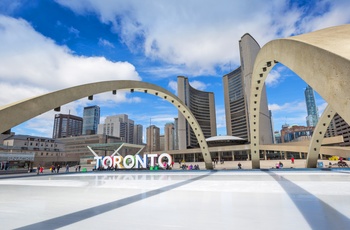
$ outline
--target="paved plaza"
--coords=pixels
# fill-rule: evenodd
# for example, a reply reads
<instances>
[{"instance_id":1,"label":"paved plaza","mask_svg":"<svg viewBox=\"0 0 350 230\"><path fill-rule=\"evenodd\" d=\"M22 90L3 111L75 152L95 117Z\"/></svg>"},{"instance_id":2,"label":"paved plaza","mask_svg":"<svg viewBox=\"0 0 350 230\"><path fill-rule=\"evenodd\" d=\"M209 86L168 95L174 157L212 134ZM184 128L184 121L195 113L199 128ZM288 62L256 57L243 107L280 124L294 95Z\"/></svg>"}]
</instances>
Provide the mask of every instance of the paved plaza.
<instances>
[{"instance_id":1,"label":"paved plaza","mask_svg":"<svg viewBox=\"0 0 350 230\"><path fill-rule=\"evenodd\" d=\"M183 171L179 170L161 171L131 171L70 173L37 175L33 174L0 176L0 229L190 229L350 229L350 171L346 169L295 169L273 170L251 170Z\"/></svg>"}]
</instances>

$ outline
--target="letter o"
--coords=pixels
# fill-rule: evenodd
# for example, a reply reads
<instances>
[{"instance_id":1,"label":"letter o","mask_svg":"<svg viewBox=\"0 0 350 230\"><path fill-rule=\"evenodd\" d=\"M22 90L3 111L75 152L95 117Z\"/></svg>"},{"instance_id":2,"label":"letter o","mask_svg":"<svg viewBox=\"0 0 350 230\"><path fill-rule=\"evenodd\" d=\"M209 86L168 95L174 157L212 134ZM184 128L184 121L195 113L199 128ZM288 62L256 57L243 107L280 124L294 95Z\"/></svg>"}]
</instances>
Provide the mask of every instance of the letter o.
<instances>
[{"instance_id":1,"label":"letter o","mask_svg":"<svg viewBox=\"0 0 350 230\"><path fill-rule=\"evenodd\" d=\"M113 163L113 161L111 157L109 156L105 156L102 161L102 165L105 169L109 167L112 167ZM106 165L106 161L109 160L108 166Z\"/></svg>"},{"instance_id":2,"label":"letter o","mask_svg":"<svg viewBox=\"0 0 350 230\"><path fill-rule=\"evenodd\" d=\"M168 159L168 166L170 166L172 162L172 158L170 154L166 153L162 153L158 158L158 164L160 167L165 168L162 163L162 158L165 157Z\"/></svg>"},{"instance_id":3,"label":"letter o","mask_svg":"<svg viewBox=\"0 0 350 230\"><path fill-rule=\"evenodd\" d=\"M134 167L135 163L135 159L134 156L130 155L126 155L128 156L125 156L123 160L123 164L126 169L130 169ZM129 158L131 161L131 162L128 166L127 162Z\"/></svg>"}]
</instances>

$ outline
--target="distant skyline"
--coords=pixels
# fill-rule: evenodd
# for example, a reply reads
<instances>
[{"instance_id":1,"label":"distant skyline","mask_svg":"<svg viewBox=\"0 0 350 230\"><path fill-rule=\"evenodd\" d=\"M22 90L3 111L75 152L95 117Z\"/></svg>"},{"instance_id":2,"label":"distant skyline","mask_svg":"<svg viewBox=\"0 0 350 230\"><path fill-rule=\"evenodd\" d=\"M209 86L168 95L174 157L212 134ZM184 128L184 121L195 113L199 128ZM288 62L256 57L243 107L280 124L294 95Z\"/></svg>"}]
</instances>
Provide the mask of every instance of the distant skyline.
<instances>
[{"instance_id":1,"label":"distant skyline","mask_svg":"<svg viewBox=\"0 0 350 230\"><path fill-rule=\"evenodd\" d=\"M226 0L214 1L181 0L177 1L95 0L17 0L1 0L0 5L0 91L0 106L38 95L86 83L110 80L140 80L158 85L177 95L177 76L186 76L194 88L215 93L217 128L218 135L226 135L222 77L239 66L240 61L238 43L241 37L246 33L250 33L261 46L274 39L284 38L350 22L350 2L346 0L329 0L299 1L273 0L268 3L259 0L237 1ZM83 116L83 107L97 105L101 108L101 123L107 115L126 114L137 124L143 125L144 129L149 126L150 120L164 132L164 125L177 117L177 110L165 101L157 97L143 94L118 91L117 95L106 93L95 95L93 101L82 99L62 106L60 113ZM304 94L307 84L281 63L274 67L266 81L269 108L273 114L274 130L280 130L284 123L306 125L307 113ZM54 116L57 112L50 111L11 129L16 133L48 137L52 136ZM315 91L316 104L321 115L327 104Z\"/></svg>"}]
</instances>

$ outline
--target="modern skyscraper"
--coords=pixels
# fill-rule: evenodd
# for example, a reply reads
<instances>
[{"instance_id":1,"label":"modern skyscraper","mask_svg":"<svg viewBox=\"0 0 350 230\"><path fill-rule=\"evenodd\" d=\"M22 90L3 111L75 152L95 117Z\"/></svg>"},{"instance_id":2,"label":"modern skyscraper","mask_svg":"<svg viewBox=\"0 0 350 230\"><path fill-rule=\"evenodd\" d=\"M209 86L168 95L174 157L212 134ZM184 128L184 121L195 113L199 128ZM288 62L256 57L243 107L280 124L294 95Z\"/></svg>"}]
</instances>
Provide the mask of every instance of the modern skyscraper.
<instances>
[{"instance_id":1,"label":"modern skyscraper","mask_svg":"<svg viewBox=\"0 0 350 230\"><path fill-rule=\"evenodd\" d=\"M89 135L96 134L97 132L98 125L100 120L100 107L96 105L95 106L91 106L87 107L84 108L83 117L83 134L85 135Z\"/></svg>"},{"instance_id":2,"label":"modern skyscraper","mask_svg":"<svg viewBox=\"0 0 350 230\"><path fill-rule=\"evenodd\" d=\"M160 151L160 130L157 126L153 125L149 125L151 126L147 127L146 131L147 147L147 151L149 152L156 151Z\"/></svg>"},{"instance_id":3,"label":"modern skyscraper","mask_svg":"<svg viewBox=\"0 0 350 230\"><path fill-rule=\"evenodd\" d=\"M76 116L68 114L56 114L54 119L53 136L51 136L55 139L56 138L63 138L73 136L78 136L82 135L83 118Z\"/></svg>"},{"instance_id":4,"label":"modern skyscraper","mask_svg":"<svg viewBox=\"0 0 350 230\"><path fill-rule=\"evenodd\" d=\"M214 97L214 93L201 91L194 88L189 84L188 78L182 76L178 76L178 96L187 106L193 114L197 120L202 130L205 137L208 138L217 135L216 124L215 101ZM197 139L195 135L187 121L180 111L178 114L178 133L179 149L185 149L188 147L194 147L197 143Z\"/></svg>"},{"instance_id":5,"label":"modern skyscraper","mask_svg":"<svg viewBox=\"0 0 350 230\"><path fill-rule=\"evenodd\" d=\"M307 115L306 120L307 126L316 126L319 119L319 115L315 100L314 93L313 89L308 85L304 91L306 104L307 110Z\"/></svg>"},{"instance_id":6,"label":"modern skyscraper","mask_svg":"<svg viewBox=\"0 0 350 230\"><path fill-rule=\"evenodd\" d=\"M164 151L165 149L165 136L164 135L160 135L160 151Z\"/></svg>"},{"instance_id":7,"label":"modern skyscraper","mask_svg":"<svg viewBox=\"0 0 350 230\"><path fill-rule=\"evenodd\" d=\"M123 142L130 143L134 143L134 121L130 119L128 119L128 115L124 114L120 114L120 115L111 116L107 116L105 120L104 124L100 124L98 127L98 134L103 134L111 136L113 136L121 138Z\"/></svg>"},{"instance_id":8,"label":"modern skyscraper","mask_svg":"<svg viewBox=\"0 0 350 230\"><path fill-rule=\"evenodd\" d=\"M142 145L143 143L143 126L139 124L138 124L134 126L134 144L137 144Z\"/></svg>"},{"instance_id":9,"label":"modern skyscraper","mask_svg":"<svg viewBox=\"0 0 350 230\"><path fill-rule=\"evenodd\" d=\"M241 62L241 66L229 73L223 76L224 93L225 109L226 121L227 135L240 137L250 141L249 118L249 109L251 86L251 81L254 64L257 55L260 49L260 46L250 34L244 34L239 42ZM260 104L260 144L271 144L273 141L273 135L271 123L271 118L268 107L265 85L263 86Z\"/></svg>"},{"instance_id":10,"label":"modern skyscraper","mask_svg":"<svg viewBox=\"0 0 350 230\"><path fill-rule=\"evenodd\" d=\"M166 123L164 129L164 149L165 151L170 150L174 150L175 148L175 131L174 124L172 123Z\"/></svg>"}]
</instances>

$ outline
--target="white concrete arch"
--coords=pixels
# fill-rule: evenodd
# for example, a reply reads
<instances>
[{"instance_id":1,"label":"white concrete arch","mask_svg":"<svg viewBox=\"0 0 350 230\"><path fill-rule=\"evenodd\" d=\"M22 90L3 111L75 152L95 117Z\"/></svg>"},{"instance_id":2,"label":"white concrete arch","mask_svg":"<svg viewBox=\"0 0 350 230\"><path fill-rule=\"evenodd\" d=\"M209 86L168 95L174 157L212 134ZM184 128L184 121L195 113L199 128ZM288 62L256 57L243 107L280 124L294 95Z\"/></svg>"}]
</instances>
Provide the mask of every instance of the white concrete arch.
<instances>
[{"instance_id":1,"label":"white concrete arch","mask_svg":"<svg viewBox=\"0 0 350 230\"><path fill-rule=\"evenodd\" d=\"M335 114L336 113L334 109L332 109L330 105L327 105L326 109L323 111L322 115L319 120L312 136L312 138L310 142L307 156L306 165L307 168L315 168L317 167L317 163L319 152L320 152L321 144L323 140L328 127L333 118Z\"/></svg>"},{"instance_id":2,"label":"white concrete arch","mask_svg":"<svg viewBox=\"0 0 350 230\"><path fill-rule=\"evenodd\" d=\"M262 87L269 72L274 65L279 62L291 69L325 99L328 103L346 122L350 123L350 35L350 25L342 25L321 30L289 38L274 40L266 44L260 51L255 61L251 85L250 114L251 145L252 161L252 168L260 168L259 145L259 122L260 100Z\"/></svg>"},{"instance_id":3,"label":"white concrete arch","mask_svg":"<svg viewBox=\"0 0 350 230\"><path fill-rule=\"evenodd\" d=\"M189 123L197 138L205 163L207 169L213 169L212 161L206 140L200 127L195 117L188 108L179 98L163 88L146 82L125 80L121 80L119 81L109 81L92 83L73 87L53 92L32 98L24 100L0 107L0 133L4 132L21 123L48 111L59 107L70 102L92 95L115 90L127 90L146 93L154 95L164 99L168 101L172 104L182 113Z\"/></svg>"}]
</instances>

